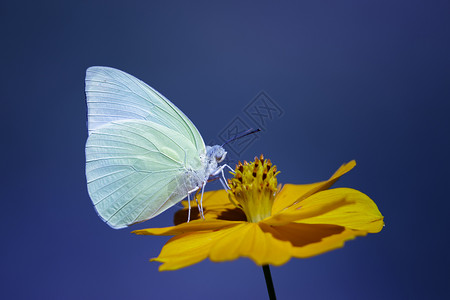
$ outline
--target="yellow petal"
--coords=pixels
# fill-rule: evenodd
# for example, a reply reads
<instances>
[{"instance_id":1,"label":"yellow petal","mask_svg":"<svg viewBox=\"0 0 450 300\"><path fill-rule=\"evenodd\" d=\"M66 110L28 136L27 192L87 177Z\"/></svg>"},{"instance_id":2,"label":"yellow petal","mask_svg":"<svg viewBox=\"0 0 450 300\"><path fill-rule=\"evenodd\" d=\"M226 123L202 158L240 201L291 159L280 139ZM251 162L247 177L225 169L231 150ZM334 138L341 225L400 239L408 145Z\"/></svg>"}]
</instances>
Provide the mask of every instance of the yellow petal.
<instances>
[{"instance_id":1,"label":"yellow petal","mask_svg":"<svg viewBox=\"0 0 450 300\"><path fill-rule=\"evenodd\" d=\"M214 230L230 226L235 226L240 224L243 222L234 221L212 220L195 220L188 223L183 223L179 225L175 226L168 227L162 228L151 228L139 230L136 230L132 232L138 235L176 235L184 233L200 231Z\"/></svg>"},{"instance_id":2,"label":"yellow petal","mask_svg":"<svg viewBox=\"0 0 450 300\"><path fill-rule=\"evenodd\" d=\"M340 226L319 224L303 224L291 223L280 226L270 226L265 224L261 224L261 227L264 231L272 233L274 237L280 240L289 240L293 246L290 251L293 257L305 258L317 255L343 246L345 241L353 239L357 236L363 236L367 234L365 231L352 230Z\"/></svg>"},{"instance_id":3,"label":"yellow petal","mask_svg":"<svg viewBox=\"0 0 450 300\"><path fill-rule=\"evenodd\" d=\"M206 220L216 220L241 221L247 221L246 215L242 209L234 207L235 208L217 207L204 207L204 215ZM175 213L174 218L174 224L176 225L187 222L189 211L186 207L183 209L179 210ZM199 211L197 207L193 207L191 210L190 215L191 220L196 220L200 219L200 215Z\"/></svg>"},{"instance_id":4,"label":"yellow petal","mask_svg":"<svg viewBox=\"0 0 450 300\"><path fill-rule=\"evenodd\" d=\"M380 232L384 224L383 218L376 205L368 196L356 190L347 188L339 188L319 192L313 195L292 206L288 209L263 221L272 225L282 225L293 221L308 224L329 224L342 226L351 229L365 231L372 233Z\"/></svg>"},{"instance_id":5,"label":"yellow petal","mask_svg":"<svg viewBox=\"0 0 450 300\"><path fill-rule=\"evenodd\" d=\"M365 194L353 189L345 188L339 188L321 192L323 195L318 195L317 199L305 199L301 204L302 207L307 207L315 205L315 201L321 201L326 202L328 198L332 201L336 199L346 199L344 200L350 204L345 205L315 217L305 218L298 221L302 223L315 224L332 224L344 226L351 229L357 230L361 230L373 233L380 232L384 225L383 217L378 209L377 205Z\"/></svg>"},{"instance_id":6,"label":"yellow petal","mask_svg":"<svg viewBox=\"0 0 450 300\"><path fill-rule=\"evenodd\" d=\"M275 238L269 233L263 232L258 223L242 223L244 224L227 229L228 233L215 242L212 248L209 256L211 260L217 262L233 260L242 257L247 257L253 260L256 264L261 265L267 264L278 265L284 264L290 259L291 255L290 250L292 245L287 241L282 241Z\"/></svg>"},{"instance_id":7,"label":"yellow petal","mask_svg":"<svg viewBox=\"0 0 450 300\"><path fill-rule=\"evenodd\" d=\"M301 185L285 184L282 189L277 196L274 202L272 209L272 214L278 213L289 206L302 200L317 192L328 189L343 175L352 169L357 163L353 160L348 163L341 166L328 180L316 183Z\"/></svg>"},{"instance_id":8,"label":"yellow petal","mask_svg":"<svg viewBox=\"0 0 450 300\"><path fill-rule=\"evenodd\" d=\"M207 206L218 206L222 207L224 206L234 208L235 206L231 204L228 198L228 195L226 191L222 189L223 190L209 191L204 193L203 196L203 200L202 202L204 207ZM186 208L188 207L188 203L185 199L185 201L182 201L182 205ZM192 207L196 207L197 205L196 201L192 199L191 204ZM201 197L201 195L197 194L196 196L198 201L200 201Z\"/></svg>"},{"instance_id":9,"label":"yellow petal","mask_svg":"<svg viewBox=\"0 0 450 300\"><path fill-rule=\"evenodd\" d=\"M329 236L324 238L320 242L316 243L309 244L303 247L295 247L292 251L292 255L299 258L306 258L321 254L335 249L343 247L345 241L351 240L358 236L365 236L368 232L346 229L344 231L338 234Z\"/></svg>"},{"instance_id":10,"label":"yellow petal","mask_svg":"<svg viewBox=\"0 0 450 300\"><path fill-rule=\"evenodd\" d=\"M176 236L169 240L162 249L161 252L157 258L151 259L151 261L157 261L163 263L159 268L160 271L175 270L197 263L207 258L213 244L219 240L224 232L228 230L220 230L218 231L211 231L192 233L187 233Z\"/></svg>"},{"instance_id":11,"label":"yellow petal","mask_svg":"<svg viewBox=\"0 0 450 300\"><path fill-rule=\"evenodd\" d=\"M216 191L212 191L204 193L203 202L204 215L206 220L217 219L236 221L246 221L246 217L244 212L239 208L233 205L229 200L227 192L224 190L220 190ZM188 201L182 201L182 205L184 206L184 209L177 211L174 217L174 224L178 225L187 221L188 211ZM200 214L195 199L191 203L191 220L200 219ZM197 195L197 200L200 201L200 195Z\"/></svg>"},{"instance_id":12,"label":"yellow petal","mask_svg":"<svg viewBox=\"0 0 450 300\"><path fill-rule=\"evenodd\" d=\"M266 232L270 232L275 238L279 240L288 241L295 247L303 247L310 244L317 243L324 239L324 238L342 233L345 229L344 227L335 225L321 224L312 224L290 223L284 225L278 226L272 226L262 223L261 222L260 227Z\"/></svg>"}]
</instances>

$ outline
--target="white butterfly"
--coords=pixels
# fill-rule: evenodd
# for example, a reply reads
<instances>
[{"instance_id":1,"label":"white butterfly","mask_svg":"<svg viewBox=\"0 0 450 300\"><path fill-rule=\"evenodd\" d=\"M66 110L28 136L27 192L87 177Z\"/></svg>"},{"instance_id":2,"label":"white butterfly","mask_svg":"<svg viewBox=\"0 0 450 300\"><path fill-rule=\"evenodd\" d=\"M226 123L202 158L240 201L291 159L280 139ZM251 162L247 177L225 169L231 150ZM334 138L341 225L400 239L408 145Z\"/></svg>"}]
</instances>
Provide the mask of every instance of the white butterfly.
<instances>
[{"instance_id":1,"label":"white butterfly","mask_svg":"<svg viewBox=\"0 0 450 300\"><path fill-rule=\"evenodd\" d=\"M117 69L106 67L89 67L86 73L86 91L88 111L88 127L89 135L86 145L86 172L88 191L98 214L111 227L117 229L150 219L161 213L177 203L190 194L202 188L202 196L204 186L210 177L222 173L221 183L226 187L223 169L226 165L218 166L225 159L226 153L223 147L218 145L206 147L200 134L192 122L176 106L155 90L138 79Z\"/></svg>"}]
</instances>

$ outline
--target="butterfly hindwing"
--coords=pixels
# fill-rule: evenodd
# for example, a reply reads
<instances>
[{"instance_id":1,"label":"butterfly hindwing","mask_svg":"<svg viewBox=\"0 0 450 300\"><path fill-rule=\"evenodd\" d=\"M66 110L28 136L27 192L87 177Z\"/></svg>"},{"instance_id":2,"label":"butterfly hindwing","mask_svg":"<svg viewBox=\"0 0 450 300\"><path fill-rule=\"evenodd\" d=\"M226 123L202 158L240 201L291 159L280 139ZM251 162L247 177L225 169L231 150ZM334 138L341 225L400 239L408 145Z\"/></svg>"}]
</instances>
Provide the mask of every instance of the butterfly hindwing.
<instances>
[{"instance_id":1,"label":"butterfly hindwing","mask_svg":"<svg viewBox=\"0 0 450 300\"><path fill-rule=\"evenodd\" d=\"M108 123L92 131L88 138L86 146L86 173L88 185L88 190L99 216L113 228L120 228L152 218L183 199L192 187L192 175L202 169L202 164L198 155L196 146L185 136L165 126L153 122L142 120L122 120Z\"/></svg>"}]
</instances>

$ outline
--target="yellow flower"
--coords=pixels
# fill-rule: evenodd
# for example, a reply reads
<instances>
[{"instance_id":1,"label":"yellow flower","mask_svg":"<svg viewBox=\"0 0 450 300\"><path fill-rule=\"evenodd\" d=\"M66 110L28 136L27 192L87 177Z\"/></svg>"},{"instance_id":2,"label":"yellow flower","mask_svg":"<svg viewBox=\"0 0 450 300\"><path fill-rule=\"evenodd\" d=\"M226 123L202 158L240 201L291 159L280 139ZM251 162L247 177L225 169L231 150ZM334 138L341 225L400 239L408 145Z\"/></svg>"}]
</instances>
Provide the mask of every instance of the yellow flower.
<instances>
[{"instance_id":1,"label":"yellow flower","mask_svg":"<svg viewBox=\"0 0 450 300\"><path fill-rule=\"evenodd\" d=\"M356 190L348 188L329 189L341 176L349 171L356 165L355 160L343 165L326 181L303 185L286 184L282 187L277 185L276 168L269 160L264 160L262 156L251 163L239 164L236 168L234 178L229 181L231 190L227 192L223 190L206 192L203 198L203 204L205 220L200 219L197 207L193 205L191 222L187 223L187 201L182 204L186 207L175 214L175 226L163 228L153 228L133 231L139 235L175 235L163 248L159 256L151 260L163 263L158 270L176 270L199 262L207 258L215 262L228 261L247 256L259 265L282 265L292 257L305 258L320 254L343 246L344 242L359 236L380 232L384 224L383 218L376 205L368 196Z\"/></svg>"}]
</instances>

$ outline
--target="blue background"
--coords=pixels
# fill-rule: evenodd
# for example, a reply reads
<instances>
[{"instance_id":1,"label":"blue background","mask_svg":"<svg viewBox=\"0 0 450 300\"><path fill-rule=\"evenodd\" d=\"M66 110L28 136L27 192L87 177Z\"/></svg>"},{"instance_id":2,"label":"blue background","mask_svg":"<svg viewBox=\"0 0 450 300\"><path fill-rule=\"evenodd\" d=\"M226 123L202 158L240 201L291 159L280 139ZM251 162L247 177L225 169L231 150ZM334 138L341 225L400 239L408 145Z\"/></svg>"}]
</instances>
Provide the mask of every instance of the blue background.
<instances>
[{"instance_id":1,"label":"blue background","mask_svg":"<svg viewBox=\"0 0 450 300\"><path fill-rule=\"evenodd\" d=\"M135 236L129 232L133 229L171 225L173 210L129 229L112 230L97 217L87 193L84 171L84 145L87 137L84 77L86 68L93 65L104 65L119 68L145 81L169 98L194 122L206 141L214 140L236 116L253 125L242 110L263 89L285 113L268 123L266 128L240 157L247 160L262 153L279 166L279 182L307 183L325 179L343 163L355 158L358 165L337 184L362 190L374 200L385 217L383 232L348 242L344 248L306 260L294 259L282 266L271 268L278 299L441 299L450 296L448 242L449 215L450 59L450 5L448 1L354 1L101 1L3 1L0 9L1 69L1 198L2 204L0 293L4 299L263 299L267 297L262 270L248 259L216 264L208 261L174 272L157 272L158 264L147 260L157 255L167 238ZM210 188L221 188L211 183Z\"/></svg>"}]
</instances>

